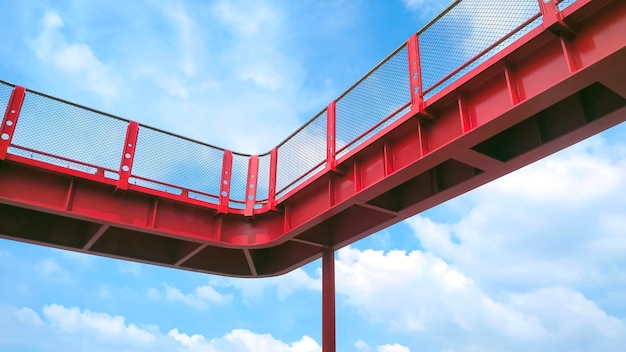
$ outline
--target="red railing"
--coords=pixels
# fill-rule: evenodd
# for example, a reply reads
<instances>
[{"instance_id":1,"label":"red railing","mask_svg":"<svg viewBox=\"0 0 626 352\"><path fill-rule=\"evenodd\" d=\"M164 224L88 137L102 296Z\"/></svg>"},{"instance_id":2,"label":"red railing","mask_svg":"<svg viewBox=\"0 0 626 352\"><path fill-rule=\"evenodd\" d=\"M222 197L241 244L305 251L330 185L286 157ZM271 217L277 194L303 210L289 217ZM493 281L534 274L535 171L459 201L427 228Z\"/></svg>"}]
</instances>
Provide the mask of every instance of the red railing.
<instances>
[{"instance_id":1,"label":"red railing","mask_svg":"<svg viewBox=\"0 0 626 352\"><path fill-rule=\"evenodd\" d=\"M426 116L429 103L446 95L461 81L475 75L486 67L482 64L522 36L542 24L547 25L561 18L559 12L576 1L538 0L464 0L455 2L386 58L313 118L268 153L257 155L236 153L130 121L0 81L0 104L7 107L0 133L0 160L12 157L22 162L114 185L119 190L129 189L214 208L219 212L241 214L248 216L272 210L291 195L326 173L336 171L338 165L372 141L372 137L388 130L396 123L415 116Z\"/></svg>"}]
</instances>

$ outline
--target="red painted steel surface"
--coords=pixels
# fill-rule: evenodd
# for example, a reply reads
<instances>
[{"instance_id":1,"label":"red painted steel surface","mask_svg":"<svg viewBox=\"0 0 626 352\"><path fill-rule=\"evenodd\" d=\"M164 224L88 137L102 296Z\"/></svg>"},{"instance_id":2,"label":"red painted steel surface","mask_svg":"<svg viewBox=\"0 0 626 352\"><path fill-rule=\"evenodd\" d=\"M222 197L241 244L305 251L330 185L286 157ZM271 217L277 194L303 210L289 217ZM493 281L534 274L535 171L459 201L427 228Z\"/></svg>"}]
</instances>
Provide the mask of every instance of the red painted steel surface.
<instances>
[{"instance_id":1,"label":"red painted steel surface","mask_svg":"<svg viewBox=\"0 0 626 352\"><path fill-rule=\"evenodd\" d=\"M22 87L16 87L11 94L8 102L2 124L0 127L0 161L6 159L8 147L10 146L21 109L25 95L25 89Z\"/></svg>"},{"instance_id":2,"label":"red painted steel surface","mask_svg":"<svg viewBox=\"0 0 626 352\"><path fill-rule=\"evenodd\" d=\"M332 171L336 171L336 102L334 101L328 105L327 110L327 124L326 147L326 166L328 170Z\"/></svg>"},{"instance_id":3,"label":"red painted steel surface","mask_svg":"<svg viewBox=\"0 0 626 352\"><path fill-rule=\"evenodd\" d=\"M323 328L322 335L322 350L325 352L336 352L336 307L335 303L336 297L335 285L334 250L328 249L322 254L322 278L323 282L322 287L322 324Z\"/></svg>"},{"instance_id":4,"label":"red painted steel surface","mask_svg":"<svg viewBox=\"0 0 626 352\"><path fill-rule=\"evenodd\" d=\"M327 111L322 170L305 179L289 180L277 170L278 148L271 150L268 165L262 172L258 157L251 157L245 183L245 206L241 209L229 207L234 187L233 152L202 146L222 157L218 184L205 191L173 184L168 179L148 180L159 186L128 180L143 178L133 175L137 130L129 125L123 145L119 145L120 170L33 150L40 155L79 164L96 171L86 172L9 151L0 167L0 233L2 237L89 253L202 272L244 277L256 277L282 274L395 223L499 177L626 120L626 3L622 1L578 0L558 13L558 2L540 0L544 24L532 29L475 67L467 64L437 80L445 83L447 77L455 77L451 84L424 86L421 43L425 32L411 37L406 45L410 92L405 106L394 107L405 113L385 125L381 122L363 130L367 138L338 155L334 101ZM295 186L276 199L276 183L287 180ZM256 192L248 189L256 176L256 187L267 188L267 199L256 199ZM5 115L2 132L17 128L6 121L19 121ZM11 98L8 110L19 112L18 103ZM479 56L498 46L497 42L483 49ZM259 184L263 172L269 185ZM123 169L128 154L128 173ZM23 90L17 86L14 96ZM0 146L10 147L10 140Z\"/></svg>"},{"instance_id":5,"label":"red painted steel surface","mask_svg":"<svg viewBox=\"0 0 626 352\"><path fill-rule=\"evenodd\" d=\"M136 146L138 135L139 127L138 123L131 121L128 126L125 141L123 148L123 154L120 161L119 178L116 186L118 190L126 190L128 186L129 179L131 175Z\"/></svg>"},{"instance_id":6,"label":"red painted steel surface","mask_svg":"<svg viewBox=\"0 0 626 352\"><path fill-rule=\"evenodd\" d=\"M407 40L410 83L410 88L412 112L414 114L426 115L424 107L424 93L421 74L419 44L419 38L418 34L414 34Z\"/></svg>"},{"instance_id":7,"label":"red painted steel surface","mask_svg":"<svg viewBox=\"0 0 626 352\"><path fill-rule=\"evenodd\" d=\"M222 172L220 186L219 202L218 207L218 212L223 213L228 213L229 209L229 203L231 186L232 174L233 155L231 151L225 151L223 157L223 162L221 170Z\"/></svg>"},{"instance_id":8,"label":"red painted steel surface","mask_svg":"<svg viewBox=\"0 0 626 352\"><path fill-rule=\"evenodd\" d=\"M252 216L254 212L254 208L256 201L256 197L258 182L258 177L259 159L258 155L254 155L250 157L248 167L248 174L246 186L245 210L244 215L247 216Z\"/></svg>"}]
</instances>

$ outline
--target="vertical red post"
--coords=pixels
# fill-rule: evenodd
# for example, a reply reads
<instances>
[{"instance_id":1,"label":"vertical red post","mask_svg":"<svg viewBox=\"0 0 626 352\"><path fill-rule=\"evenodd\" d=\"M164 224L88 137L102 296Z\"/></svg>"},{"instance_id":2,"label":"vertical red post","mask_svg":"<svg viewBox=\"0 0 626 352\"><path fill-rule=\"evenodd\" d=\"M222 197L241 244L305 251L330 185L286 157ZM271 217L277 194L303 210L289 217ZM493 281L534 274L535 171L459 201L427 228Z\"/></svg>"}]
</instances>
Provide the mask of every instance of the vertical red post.
<instances>
[{"instance_id":1,"label":"vertical red post","mask_svg":"<svg viewBox=\"0 0 626 352\"><path fill-rule=\"evenodd\" d=\"M5 159L14 134L15 129L21 110L25 96L25 88L20 86L15 86L11 94L2 123L0 127L0 161Z\"/></svg>"},{"instance_id":2,"label":"vertical red post","mask_svg":"<svg viewBox=\"0 0 626 352\"><path fill-rule=\"evenodd\" d=\"M558 0L538 0L540 9L542 16L543 24L544 28L556 33L565 33L572 34L573 32L571 28L565 23L558 7Z\"/></svg>"},{"instance_id":3,"label":"vertical red post","mask_svg":"<svg viewBox=\"0 0 626 352\"><path fill-rule=\"evenodd\" d=\"M128 125L122 156L119 169L119 177L115 188L119 190L124 190L128 189L128 184L132 171L139 128L138 122L130 121Z\"/></svg>"},{"instance_id":4,"label":"vertical red post","mask_svg":"<svg viewBox=\"0 0 626 352\"><path fill-rule=\"evenodd\" d=\"M232 169L233 155L231 151L226 150L224 151L223 160L222 171L220 185L220 190L219 199L218 212L223 213L228 213L229 211L230 188L231 180Z\"/></svg>"},{"instance_id":5,"label":"vertical red post","mask_svg":"<svg viewBox=\"0 0 626 352\"><path fill-rule=\"evenodd\" d=\"M419 38L417 32L408 39L407 46L409 67L411 98L411 110L415 113L426 115L425 109L422 78L419 45Z\"/></svg>"},{"instance_id":6,"label":"vertical red post","mask_svg":"<svg viewBox=\"0 0 626 352\"><path fill-rule=\"evenodd\" d=\"M268 190L268 210L276 210L276 196L277 174L277 166L278 150L276 147L271 150L270 157L270 170Z\"/></svg>"},{"instance_id":7,"label":"vertical red post","mask_svg":"<svg viewBox=\"0 0 626 352\"><path fill-rule=\"evenodd\" d=\"M335 298L335 280L334 257L334 249L327 249L323 252L322 259L322 343L322 352L336 352L336 341Z\"/></svg>"},{"instance_id":8,"label":"vertical red post","mask_svg":"<svg viewBox=\"0 0 626 352\"><path fill-rule=\"evenodd\" d=\"M327 108L327 146L326 150L327 154L326 166L327 170L336 171L336 102L332 101Z\"/></svg>"},{"instance_id":9,"label":"vertical red post","mask_svg":"<svg viewBox=\"0 0 626 352\"><path fill-rule=\"evenodd\" d=\"M259 159L258 155L253 155L249 157L248 169L248 173L246 189L245 208L244 212L244 216L252 216L254 213L254 208L256 200L258 177Z\"/></svg>"}]
</instances>

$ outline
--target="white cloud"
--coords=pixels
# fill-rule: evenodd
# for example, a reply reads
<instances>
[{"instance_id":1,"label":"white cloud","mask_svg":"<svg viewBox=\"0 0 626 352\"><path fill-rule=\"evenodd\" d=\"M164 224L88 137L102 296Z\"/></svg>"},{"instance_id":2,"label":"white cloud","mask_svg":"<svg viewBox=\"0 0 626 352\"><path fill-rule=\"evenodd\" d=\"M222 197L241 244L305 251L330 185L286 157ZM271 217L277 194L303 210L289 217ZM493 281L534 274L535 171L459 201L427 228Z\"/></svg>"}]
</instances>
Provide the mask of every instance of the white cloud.
<instances>
[{"instance_id":1,"label":"white cloud","mask_svg":"<svg viewBox=\"0 0 626 352\"><path fill-rule=\"evenodd\" d=\"M394 344L388 344L380 346L378 346L377 351L378 352L410 352L410 349L407 347L396 343Z\"/></svg>"},{"instance_id":2,"label":"white cloud","mask_svg":"<svg viewBox=\"0 0 626 352\"><path fill-rule=\"evenodd\" d=\"M339 251L336 269L337 273L337 291L347 296L347 303L355 307L373 322L386 325L389 329L397 331L429 333L439 334L450 326L465 332L477 330L484 330L518 339L529 339L544 334L544 329L534 316L525 314L488 297L469 279L439 258L427 253L416 251L406 254L403 250L386 252L369 250L362 251L349 247Z\"/></svg>"},{"instance_id":3,"label":"white cloud","mask_svg":"<svg viewBox=\"0 0 626 352\"><path fill-rule=\"evenodd\" d=\"M357 350L363 352L371 351L371 349L367 343L362 340L358 340L354 345Z\"/></svg>"},{"instance_id":4,"label":"white cloud","mask_svg":"<svg viewBox=\"0 0 626 352\"><path fill-rule=\"evenodd\" d=\"M417 12L421 18L429 18L435 15L442 10L451 3L451 1L433 0L401 0L405 7L409 10Z\"/></svg>"},{"instance_id":5,"label":"white cloud","mask_svg":"<svg viewBox=\"0 0 626 352\"><path fill-rule=\"evenodd\" d=\"M410 349L407 347L397 343L392 344L378 345L375 352L410 352ZM361 352L366 352L373 351L371 347L367 343L362 340L358 340L354 345L357 350Z\"/></svg>"},{"instance_id":6,"label":"white cloud","mask_svg":"<svg viewBox=\"0 0 626 352\"><path fill-rule=\"evenodd\" d=\"M280 16L272 6L266 2L247 3L240 1L225 1L221 0L214 3L212 7L216 18L220 21L227 27L231 28L236 33L242 36L250 36L257 35L269 26L274 27L278 21Z\"/></svg>"},{"instance_id":7,"label":"white cloud","mask_svg":"<svg viewBox=\"0 0 626 352\"><path fill-rule=\"evenodd\" d=\"M70 274L62 267L60 266L54 258L47 258L42 260L34 267L35 271L39 273L42 277L54 279L55 281L67 283L71 278Z\"/></svg>"},{"instance_id":8,"label":"white cloud","mask_svg":"<svg viewBox=\"0 0 626 352\"><path fill-rule=\"evenodd\" d=\"M178 41L177 43L180 59L178 66L187 77L194 77L197 73L197 57L201 51L202 43L198 35L200 32L195 22L186 9L182 2L170 2L163 6L161 10L162 15L169 20L178 36Z\"/></svg>"},{"instance_id":9,"label":"white cloud","mask_svg":"<svg viewBox=\"0 0 626 352\"><path fill-rule=\"evenodd\" d=\"M186 347L185 351L195 352L197 351L216 352L221 351L246 352L321 352L321 347L311 338L307 336L303 336L301 340L291 343L286 343L276 339L269 334L259 334L243 329L236 329L227 334L223 337L210 340L207 340L204 336L196 334L191 336L180 332L176 329L172 329L167 335L180 342L182 346Z\"/></svg>"},{"instance_id":10,"label":"white cloud","mask_svg":"<svg viewBox=\"0 0 626 352\"><path fill-rule=\"evenodd\" d=\"M162 297L158 289L154 288L149 288L147 292L148 298L154 301L160 300Z\"/></svg>"},{"instance_id":11,"label":"white cloud","mask_svg":"<svg viewBox=\"0 0 626 352\"><path fill-rule=\"evenodd\" d=\"M155 339L155 335L148 331L138 327L134 324L126 324L124 316L111 316L105 313L98 313L87 310L82 311L77 307L67 308L61 305L53 304L44 307L43 313L51 325L61 333L78 334L86 333L94 336L100 340L100 342L108 340L123 341L131 345L141 345L149 343Z\"/></svg>"},{"instance_id":12,"label":"white cloud","mask_svg":"<svg viewBox=\"0 0 626 352\"><path fill-rule=\"evenodd\" d=\"M156 326L146 326L142 327L127 322L123 316L112 316L108 314L83 310L77 307L67 308L61 305L54 304L43 307L43 319L29 307L19 308L8 306L0 306L0 314L4 318L0 320L0 346L10 346L19 350L58 351L61 346L63 350L86 350L100 352L139 351L220 352L224 351L241 352L322 352L317 342L308 336L304 336L299 340L289 343L281 341L268 334L259 334L243 329L235 329L223 336L210 339L198 334L188 335L175 328L164 334Z\"/></svg>"},{"instance_id":13,"label":"white cloud","mask_svg":"<svg viewBox=\"0 0 626 352\"><path fill-rule=\"evenodd\" d=\"M232 43L226 49L223 56L233 73L242 81L250 80L258 87L275 93L295 90L302 83L303 73L297 62L287 57L285 49L281 47L280 41L283 24L281 9L268 3L259 2L223 1L218 1L212 6L215 19L222 24L222 28L232 35Z\"/></svg>"},{"instance_id":14,"label":"white cloud","mask_svg":"<svg viewBox=\"0 0 626 352\"><path fill-rule=\"evenodd\" d=\"M243 299L252 301L260 299L264 293L270 290L275 290L276 295L279 300L283 300L298 291L303 290L310 290L321 291L321 279L310 277L302 268L298 268L284 275L274 277L255 279L227 278L215 278L211 280L212 284L225 287L233 287L241 291Z\"/></svg>"},{"instance_id":15,"label":"white cloud","mask_svg":"<svg viewBox=\"0 0 626 352\"><path fill-rule=\"evenodd\" d=\"M40 326L44 324L44 323L41 319L38 313L37 313L30 308L26 307L22 307L21 309L14 311L15 316L23 322L27 323L31 323L37 326Z\"/></svg>"},{"instance_id":16,"label":"white cloud","mask_svg":"<svg viewBox=\"0 0 626 352\"><path fill-rule=\"evenodd\" d=\"M578 291L562 287L550 287L519 293L499 292L496 298L482 290L461 272L434 255L417 251L406 253L402 251L383 252L370 250L362 251L349 247L340 251L336 262L337 280L337 290L346 297L346 303L355 308L367 319L377 325L382 325L396 332L417 333L421 340L433 349L451 348L456 351L487 350L507 345L540 351L566 350L582 344L590 346L588 350L609 350L626 342L626 324L617 318L609 315ZM359 341L354 345L361 351L371 350L365 342ZM403 346L387 345L392 347L379 346L379 350L386 348L408 348Z\"/></svg>"},{"instance_id":17,"label":"white cloud","mask_svg":"<svg viewBox=\"0 0 626 352\"><path fill-rule=\"evenodd\" d=\"M62 18L55 12L46 12L42 19L43 28L38 37L29 42L31 48L40 60L58 70L63 74L72 78L73 82L81 85L86 89L100 95L107 100L117 98L118 90L111 78L113 73L106 64L97 58L90 46L84 43L69 44L60 30L65 24Z\"/></svg>"},{"instance_id":18,"label":"white cloud","mask_svg":"<svg viewBox=\"0 0 626 352\"><path fill-rule=\"evenodd\" d=\"M510 301L513 306L541 317L543 324L549 327L556 336L567 338L574 338L582 341L587 340L592 341L593 339L626 341L626 326L625 322L609 315L597 306L594 302L590 301L580 293L564 287L548 287L531 293L511 295Z\"/></svg>"},{"instance_id":19,"label":"white cloud","mask_svg":"<svg viewBox=\"0 0 626 352\"><path fill-rule=\"evenodd\" d=\"M142 264L141 264L134 262L124 261L120 261L122 262L117 262L118 269L120 273L131 276L137 278L141 277L142 271Z\"/></svg>"},{"instance_id":20,"label":"white cloud","mask_svg":"<svg viewBox=\"0 0 626 352\"><path fill-rule=\"evenodd\" d=\"M186 294L182 292L177 288L167 285L169 284L163 283L164 291L162 294L157 288L150 288L148 291L148 297L153 300L158 300L162 298L171 302L179 302L198 310L203 311L209 308L209 305L222 305L231 302L232 298L232 295L219 293L212 286L205 285L197 287L191 292Z\"/></svg>"},{"instance_id":21,"label":"white cloud","mask_svg":"<svg viewBox=\"0 0 626 352\"><path fill-rule=\"evenodd\" d=\"M452 209L463 202L465 211L457 221L446 223L434 221L425 215L416 216L407 222L414 230L424 248L452 263L478 282L489 287L502 287L534 289L557 284L582 287L626 284L624 275L616 275L615 267L626 265L622 252L625 247L624 224L626 201L616 195L626 193L626 153L622 144L610 144L598 137L570 148L555 156L508 175L442 207L442 209Z\"/></svg>"}]
</instances>

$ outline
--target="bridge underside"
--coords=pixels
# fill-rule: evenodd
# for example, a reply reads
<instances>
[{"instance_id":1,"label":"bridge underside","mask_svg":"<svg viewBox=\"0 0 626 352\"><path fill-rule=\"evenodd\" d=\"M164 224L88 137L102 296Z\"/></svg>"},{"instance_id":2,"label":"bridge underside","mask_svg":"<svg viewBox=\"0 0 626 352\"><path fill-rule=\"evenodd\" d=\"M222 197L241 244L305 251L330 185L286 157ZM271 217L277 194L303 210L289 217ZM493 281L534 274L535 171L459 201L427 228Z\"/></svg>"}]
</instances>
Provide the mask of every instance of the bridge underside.
<instances>
[{"instance_id":1,"label":"bridge underside","mask_svg":"<svg viewBox=\"0 0 626 352\"><path fill-rule=\"evenodd\" d=\"M459 80L457 84L426 102L425 111L413 110L337 162L337 169L325 172L279 204L276 210L247 217L237 214L221 214L216 209L143 192L132 187L125 191L116 190L115 183L70 174L65 170L17 155L8 155L0 167L0 237L77 251L195 271L242 277L258 277L282 274L318 258L329 251L346 245L522 167L626 120L626 2L579 1L568 8L566 19L574 34L545 29L540 26Z\"/></svg>"}]
</instances>

